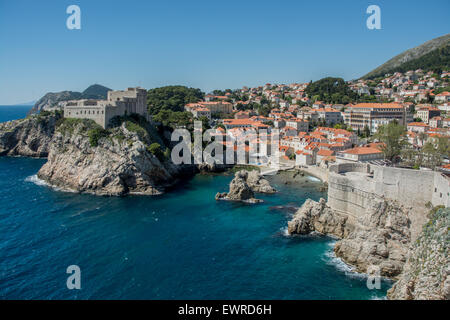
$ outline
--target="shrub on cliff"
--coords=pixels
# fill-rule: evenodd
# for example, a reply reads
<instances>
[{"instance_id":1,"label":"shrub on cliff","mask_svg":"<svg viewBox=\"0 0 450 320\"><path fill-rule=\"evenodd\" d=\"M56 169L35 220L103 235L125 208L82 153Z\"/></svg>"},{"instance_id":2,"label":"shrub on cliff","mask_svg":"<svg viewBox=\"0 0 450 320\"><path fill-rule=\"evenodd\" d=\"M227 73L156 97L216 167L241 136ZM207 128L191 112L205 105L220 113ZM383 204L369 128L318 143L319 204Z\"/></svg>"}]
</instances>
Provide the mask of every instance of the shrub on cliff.
<instances>
[{"instance_id":1,"label":"shrub on cliff","mask_svg":"<svg viewBox=\"0 0 450 320\"><path fill-rule=\"evenodd\" d=\"M165 155L161 148L161 145L158 143L153 143L148 147L148 151L158 158L160 161L164 161Z\"/></svg>"},{"instance_id":2,"label":"shrub on cliff","mask_svg":"<svg viewBox=\"0 0 450 320\"><path fill-rule=\"evenodd\" d=\"M131 121L126 121L125 124L126 129L137 134L141 140L145 140L147 137L147 132L143 127L136 123Z\"/></svg>"},{"instance_id":3,"label":"shrub on cliff","mask_svg":"<svg viewBox=\"0 0 450 320\"><path fill-rule=\"evenodd\" d=\"M101 138L106 137L109 135L108 131L99 126L88 131L89 140L91 147L96 147L98 146L98 142Z\"/></svg>"},{"instance_id":4,"label":"shrub on cliff","mask_svg":"<svg viewBox=\"0 0 450 320\"><path fill-rule=\"evenodd\" d=\"M61 118L56 124L56 129L63 134L72 134L77 126L82 125L84 130L85 131L89 131L90 129L94 129L96 126L101 127L91 119L87 119L65 118Z\"/></svg>"}]
</instances>

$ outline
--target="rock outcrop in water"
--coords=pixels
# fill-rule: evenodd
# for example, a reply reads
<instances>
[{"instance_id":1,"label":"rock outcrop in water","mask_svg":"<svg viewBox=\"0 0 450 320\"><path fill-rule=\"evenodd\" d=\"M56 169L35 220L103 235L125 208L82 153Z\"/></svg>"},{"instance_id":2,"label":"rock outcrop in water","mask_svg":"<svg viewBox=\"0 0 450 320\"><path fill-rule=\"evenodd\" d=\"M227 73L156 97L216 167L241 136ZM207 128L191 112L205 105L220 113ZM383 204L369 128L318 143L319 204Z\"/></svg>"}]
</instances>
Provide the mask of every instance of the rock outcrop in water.
<instances>
[{"instance_id":1,"label":"rock outcrop in water","mask_svg":"<svg viewBox=\"0 0 450 320\"><path fill-rule=\"evenodd\" d=\"M450 209L446 208L433 212L430 221L425 225L421 234L413 244L402 274L399 279L388 292L388 299L417 300L426 300L430 299L437 300L441 299L450 300L450 273L449 250L450 238L449 234L450 220Z\"/></svg>"},{"instance_id":2,"label":"rock outcrop in water","mask_svg":"<svg viewBox=\"0 0 450 320\"><path fill-rule=\"evenodd\" d=\"M337 237L342 238L348 234L348 228L346 228L346 223L347 217L341 215L335 212L330 208L326 206L326 202L323 198L318 202L308 199L303 205L295 214L292 220L288 222L288 234L301 234L303 235L311 233L315 231L321 233Z\"/></svg>"},{"instance_id":3,"label":"rock outcrop in water","mask_svg":"<svg viewBox=\"0 0 450 320\"><path fill-rule=\"evenodd\" d=\"M93 193L99 195L119 196L129 194L138 194L153 195L162 193L167 188L175 184L182 175L195 173L195 167L176 166L166 159L162 151L157 153L150 146L154 141L155 137L151 137L150 131L135 123L125 122L119 126L105 131L91 120L65 119L62 125L57 128L49 148L48 162L39 170L38 177L48 182L49 184L73 191Z\"/></svg>"},{"instance_id":4,"label":"rock outcrop in water","mask_svg":"<svg viewBox=\"0 0 450 320\"><path fill-rule=\"evenodd\" d=\"M235 177L230 184L230 189L228 193L216 193L216 200L221 200L242 201L250 203L255 203L262 202L262 200L256 199L254 197L254 192L261 193L273 193L276 191L270 185L268 181L260 176L258 172L254 171L248 172L250 171L242 170L235 173Z\"/></svg>"},{"instance_id":5,"label":"rock outcrop in water","mask_svg":"<svg viewBox=\"0 0 450 320\"><path fill-rule=\"evenodd\" d=\"M252 171L247 171L247 179L246 181L249 186L252 190L253 192L258 193L265 193L269 194L277 192L276 191L265 178L262 177L258 171L254 170Z\"/></svg>"},{"instance_id":6,"label":"rock outcrop in water","mask_svg":"<svg viewBox=\"0 0 450 320\"><path fill-rule=\"evenodd\" d=\"M43 112L42 114L30 116L24 119L22 119L0 123L0 156L15 156L38 157L48 157L49 149L50 142L54 133L56 123L61 117L60 113L50 112Z\"/></svg>"},{"instance_id":7,"label":"rock outcrop in water","mask_svg":"<svg viewBox=\"0 0 450 320\"><path fill-rule=\"evenodd\" d=\"M309 199L297 212L288 224L288 234L307 234L314 231L335 236L341 239L336 244L334 249L336 256L340 257L343 261L356 267L357 271L365 273L374 266L379 268L381 276L395 277L400 274L406 259L410 237L408 211L393 200L375 200L365 215L351 221L347 215L338 212L327 206L325 200L321 199L318 203Z\"/></svg>"}]
</instances>

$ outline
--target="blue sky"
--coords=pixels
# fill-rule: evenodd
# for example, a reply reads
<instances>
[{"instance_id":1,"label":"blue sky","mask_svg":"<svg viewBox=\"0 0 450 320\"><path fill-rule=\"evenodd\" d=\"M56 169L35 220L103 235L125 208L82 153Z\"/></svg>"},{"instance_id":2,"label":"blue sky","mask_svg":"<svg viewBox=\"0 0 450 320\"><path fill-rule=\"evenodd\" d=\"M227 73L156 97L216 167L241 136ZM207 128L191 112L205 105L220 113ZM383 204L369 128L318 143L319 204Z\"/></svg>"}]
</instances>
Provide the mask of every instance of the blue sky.
<instances>
[{"instance_id":1,"label":"blue sky","mask_svg":"<svg viewBox=\"0 0 450 320\"><path fill-rule=\"evenodd\" d=\"M450 0L415 1L393 0L291 1L278 0L202 1L102 0L66 1L0 0L0 104L13 104L39 99L44 93L66 90L82 91L91 84L99 83L114 89L136 86L150 88L173 84L192 86L207 91L217 88L238 88L244 85L255 86L269 82L274 83L306 82L328 76L339 76L347 80L359 77L401 52L431 39L450 32L449 12ZM81 30L67 30L66 25L66 8L73 3L81 7ZM366 8L372 4L380 6L382 16L382 30L368 30Z\"/></svg>"}]
</instances>

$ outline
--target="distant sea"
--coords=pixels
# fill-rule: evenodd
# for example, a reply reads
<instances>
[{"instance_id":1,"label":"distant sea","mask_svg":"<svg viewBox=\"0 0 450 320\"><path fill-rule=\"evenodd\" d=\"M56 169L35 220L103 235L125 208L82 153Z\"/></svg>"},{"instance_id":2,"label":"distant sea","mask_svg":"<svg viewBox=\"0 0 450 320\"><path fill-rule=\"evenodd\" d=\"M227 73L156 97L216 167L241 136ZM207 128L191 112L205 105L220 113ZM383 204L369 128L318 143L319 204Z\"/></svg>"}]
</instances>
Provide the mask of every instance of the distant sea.
<instances>
[{"instance_id":1,"label":"distant sea","mask_svg":"<svg viewBox=\"0 0 450 320\"><path fill-rule=\"evenodd\" d=\"M287 184L281 176L270 177L271 183L280 191L273 195L257 195L266 202L256 205L250 205L214 200L214 194L227 190L232 175L199 175L183 183L170 193L157 197L134 196L119 198L99 197L58 191L47 186L35 176L45 160L22 158L0 157L0 278L0 299L379 299L384 297L390 284L383 281L381 290L368 290L365 276L353 272L333 255L334 240L323 236L292 237L286 234L287 223L293 213L307 198L318 199L327 195L320 191L320 181L312 177L298 178L300 182ZM66 267L77 264L81 270L81 290L68 290L66 286ZM23 117L29 109L18 107L0 107L0 121Z\"/></svg>"},{"instance_id":2,"label":"distant sea","mask_svg":"<svg viewBox=\"0 0 450 320\"><path fill-rule=\"evenodd\" d=\"M11 121L9 120L14 120L26 117L27 114L29 110L31 110L32 106L30 105L5 106L1 105L0 106L0 122Z\"/></svg>"}]
</instances>

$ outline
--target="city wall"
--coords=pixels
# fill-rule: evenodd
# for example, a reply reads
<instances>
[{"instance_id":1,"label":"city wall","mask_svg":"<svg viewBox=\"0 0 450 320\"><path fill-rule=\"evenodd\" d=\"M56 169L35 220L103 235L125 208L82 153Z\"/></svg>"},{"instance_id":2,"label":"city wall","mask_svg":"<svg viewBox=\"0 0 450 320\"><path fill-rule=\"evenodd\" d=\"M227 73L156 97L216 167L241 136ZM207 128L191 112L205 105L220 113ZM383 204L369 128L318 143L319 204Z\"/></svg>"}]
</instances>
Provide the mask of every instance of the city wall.
<instances>
[{"instance_id":1,"label":"city wall","mask_svg":"<svg viewBox=\"0 0 450 320\"><path fill-rule=\"evenodd\" d=\"M420 232L421 226L427 221L428 205L436 206L440 205L449 206L450 179L439 172L425 171L377 166L359 163L343 163L330 166L328 178L328 205L333 209L346 214L354 220L365 214L366 210L373 204L375 200L388 199L395 200L405 207L410 208L411 229L413 233L413 237Z\"/></svg>"}]
</instances>

